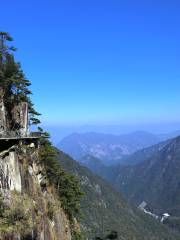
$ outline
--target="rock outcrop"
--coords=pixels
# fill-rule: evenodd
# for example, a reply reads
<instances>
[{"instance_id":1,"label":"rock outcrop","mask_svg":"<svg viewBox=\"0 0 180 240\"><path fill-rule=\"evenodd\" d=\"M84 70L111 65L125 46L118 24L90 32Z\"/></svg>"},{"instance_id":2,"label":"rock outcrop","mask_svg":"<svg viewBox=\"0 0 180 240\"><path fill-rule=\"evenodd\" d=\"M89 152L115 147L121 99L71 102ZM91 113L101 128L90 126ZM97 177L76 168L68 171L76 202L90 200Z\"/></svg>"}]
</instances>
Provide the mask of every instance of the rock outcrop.
<instances>
[{"instance_id":1,"label":"rock outcrop","mask_svg":"<svg viewBox=\"0 0 180 240\"><path fill-rule=\"evenodd\" d=\"M3 96L3 92L1 88L0 89L0 134L4 133L6 130L6 115L4 101Z\"/></svg>"},{"instance_id":2,"label":"rock outcrop","mask_svg":"<svg viewBox=\"0 0 180 240\"><path fill-rule=\"evenodd\" d=\"M9 140L6 147L0 152L0 190L1 194L0 219L0 240L22 240L26 239L41 240L71 240L71 235L70 224L68 219L62 208L59 200L53 187L47 184L46 177L43 173L43 167L39 161L39 154L38 141L34 142L29 140L23 141L23 140L14 142L14 141ZM1 209L4 205L4 211L1 215Z\"/></svg>"}]
</instances>

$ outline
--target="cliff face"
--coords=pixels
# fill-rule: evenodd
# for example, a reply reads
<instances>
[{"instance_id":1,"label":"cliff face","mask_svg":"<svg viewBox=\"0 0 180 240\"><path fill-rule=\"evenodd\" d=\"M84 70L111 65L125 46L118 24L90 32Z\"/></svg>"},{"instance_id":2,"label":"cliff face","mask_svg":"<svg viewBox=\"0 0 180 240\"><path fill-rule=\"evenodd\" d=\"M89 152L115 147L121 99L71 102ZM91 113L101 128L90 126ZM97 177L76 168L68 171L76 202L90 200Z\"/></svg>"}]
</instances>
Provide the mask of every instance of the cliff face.
<instances>
[{"instance_id":1,"label":"cliff face","mask_svg":"<svg viewBox=\"0 0 180 240\"><path fill-rule=\"evenodd\" d=\"M70 225L67 217L62 208L59 200L52 186L49 185L46 179L43 168L39 161L39 150L38 143L30 140L9 140L5 142L0 138L0 188L1 192L0 205L0 240L24 240L28 239L41 240L70 240L71 236Z\"/></svg>"},{"instance_id":2,"label":"cliff face","mask_svg":"<svg viewBox=\"0 0 180 240\"><path fill-rule=\"evenodd\" d=\"M0 134L5 131L6 131L6 116L4 103L2 90L0 88Z\"/></svg>"}]
</instances>

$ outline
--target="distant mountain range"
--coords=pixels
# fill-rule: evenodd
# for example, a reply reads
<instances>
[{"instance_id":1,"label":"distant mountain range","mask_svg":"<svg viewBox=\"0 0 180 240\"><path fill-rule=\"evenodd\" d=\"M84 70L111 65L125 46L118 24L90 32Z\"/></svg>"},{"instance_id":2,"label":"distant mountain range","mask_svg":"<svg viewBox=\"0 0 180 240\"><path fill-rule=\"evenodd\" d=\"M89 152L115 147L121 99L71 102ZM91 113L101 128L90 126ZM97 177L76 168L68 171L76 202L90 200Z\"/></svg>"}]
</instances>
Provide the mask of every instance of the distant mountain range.
<instances>
[{"instance_id":1,"label":"distant mountain range","mask_svg":"<svg viewBox=\"0 0 180 240\"><path fill-rule=\"evenodd\" d=\"M123 165L136 165L144 161L150 157L155 153L160 152L166 145L172 141L172 139L167 139L169 140L166 140L157 144L151 146L147 148L142 149L130 155L124 156L122 159L120 164Z\"/></svg>"},{"instance_id":2,"label":"distant mountain range","mask_svg":"<svg viewBox=\"0 0 180 240\"><path fill-rule=\"evenodd\" d=\"M146 201L148 205L152 207L156 213L160 213L168 211L171 214L180 216L180 146L180 137L175 137L177 138L167 140L147 148L138 151L133 154L126 157L124 159L123 165L113 166L106 166L98 159L91 156L86 156L81 160L81 164L85 165L95 173L105 179L113 185L115 189L123 193L128 200L138 206L142 201Z\"/></svg>"},{"instance_id":3,"label":"distant mountain range","mask_svg":"<svg viewBox=\"0 0 180 240\"><path fill-rule=\"evenodd\" d=\"M83 216L80 221L86 233L86 238L91 239L95 239L95 236L103 236L107 230L114 230L118 232L119 239L130 240L148 240L152 239L157 240L178 240L179 236L174 233L162 224L153 218L146 215L142 212L126 203L122 197L120 193L116 192L107 182L93 174L93 173L86 168L82 166L75 161L67 155L62 152L59 152L58 158L63 168L67 171L74 174L79 178L80 182L82 188L85 193L85 196L81 203L81 207Z\"/></svg>"},{"instance_id":4,"label":"distant mountain range","mask_svg":"<svg viewBox=\"0 0 180 240\"><path fill-rule=\"evenodd\" d=\"M180 232L180 137L170 138L179 134L179 132L176 132L168 134L154 135L144 132L136 132L132 134L117 136L112 135L92 133L82 134L74 134L68 137L60 144L68 152L75 155L80 164L89 168L93 172L109 182L113 188L124 194L124 196L130 203L135 204L136 207L143 202L146 202L154 214L160 215L164 213L170 214L170 216L166 222L172 227ZM122 151L122 143L126 148L126 152Z\"/></svg>"},{"instance_id":5,"label":"distant mountain range","mask_svg":"<svg viewBox=\"0 0 180 240\"><path fill-rule=\"evenodd\" d=\"M143 201L145 201L153 208L156 213L168 212L171 215L176 215L180 216L180 137L176 138L171 140L157 145L153 147L139 152L132 155L128 160L130 163L137 162L138 156L140 160L141 159L140 163L130 166L122 166L116 167L117 175L115 180L113 184L116 189L124 193L128 200L138 205ZM142 156L144 156L144 160L142 162Z\"/></svg>"},{"instance_id":6,"label":"distant mountain range","mask_svg":"<svg viewBox=\"0 0 180 240\"><path fill-rule=\"evenodd\" d=\"M180 134L179 131L167 134L163 134L157 135L142 131L138 131L130 134L121 135L117 135L98 133L90 132L92 133L84 133L80 134L76 133L70 135L64 138L57 146L60 150L65 152L71 156L78 161L81 162L85 160L86 156L91 156L95 158L100 160L102 164L107 166L120 164L125 162L126 157L132 154L141 149L143 149L158 143L169 138L175 137Z\"/></svg>"},{"instance_id":7,"label":"distant mountain range","mask_svg":"<svg viewBox=\"0 0 180 240\"><path fill-rule=\"evenodd\" d=\"M116 166L106 166L98 159L91 156L86 156L81 160L81 164L85 165L95 173L105 179L118 191L124 194L128 201L137 206L143 202L146 202L154 214L160 215L163 213L167 213L171 215L166 221L166 223L180 232L180 137L167 140L142 150L140 150L125 158L123 164Z\"/></svg>"}]
</instances>

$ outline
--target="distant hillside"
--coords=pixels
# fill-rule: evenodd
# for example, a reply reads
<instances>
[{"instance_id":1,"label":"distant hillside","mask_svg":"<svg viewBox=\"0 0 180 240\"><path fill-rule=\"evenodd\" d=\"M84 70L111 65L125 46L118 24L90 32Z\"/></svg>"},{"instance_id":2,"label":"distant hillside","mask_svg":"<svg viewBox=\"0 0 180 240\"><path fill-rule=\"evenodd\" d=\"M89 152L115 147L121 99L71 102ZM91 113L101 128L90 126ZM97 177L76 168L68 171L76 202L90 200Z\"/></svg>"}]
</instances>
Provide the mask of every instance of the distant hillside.
<instances>
[{"instance_id":1,"label":"distant hillside","mask_svg":"<svg viewBox=\"0 0 180 240\"><path fill-rule=\"evenodd\" d=\"M114 182L118 173L116 166L107 166L103 164L101 160L97 158L90 155L85 155L79 162L80 164L86 167L91 170L94 174L101 177L107 181L110 182Z\"/></svg>"},{"instance_id":2,"label":"distant hillside","mask_svg":"<svg viewBox=\"0 0 180 240\"><path fill-rule=\"evenodd\" d=\"M147 216L143 213L138 210L134 209L127 204L123 199L121 195L114 190L110 185L100 178L96 176L86 168L81 166L75 161L67 155L59 151L59 160L64 169L69 172L74 173L80 180L82 188L86 195L83 200L81 204L84 217L81 221L86 233L90 238L88 239L93 239L95 235L101 235L107 230L114 230L118 231L120 240L164 240L171 240L175 239L178 240L180 236L176 236L162 224L159 223L151 217Z\"/></svg>"},{"instance_id":3,"label":"distant hillside","mask_svg":"<svg viewBox=\"0 0 180 240\"><path fill-rule=\"evenodd\" d=\"M168 139L177 138L175 137L180 136L180 130L177 130L172 132L161 134L159 134L158 137L163 141Z\"/></svg>"},{"instance_id":4,"label":"distant hillside","mask_svg":"<svg viewBox=\"0 0 180 240\"><path fill-rule=\"evenodd\" d=\"M129 200L137 205L141 203L142 201L146 201L154 210L157 213L167 212L174 216L180 216L180 136L168 142L164 147L158 148L158 145L156 145L157 149L153 151L145 161L133 166L120 166L118 170L118 174L116 179L114 185L116 189L123 192ZM135 161L137 161L137 155L141 156L140 152L131 157L131 161L133 161L133 156L135 156ZM145 150L143 150L141 155L143 155Z\"/></svg>"},{"instance_id":5,"label":"distant hillside","mask_svg":"<svg viewBox=\"0 0 180 240\"><path fill-rule=\"evenodd\" d=\"M101 160L103 164L108 165L113 165L117 164L121 162L122 157L129 155L139 150L155 144L160 142L160 138L157 136L147 132L139 131L130 134L122 135L118 136L109 134L95 133L87 133L81 134L75 133L65 138L58 144L58 148L62 150L71 156L75 159L79 161L86 155L90 155Z\"/></svg>"},{"instance_id":6,"label":"distant hillside","mask_svg":"<svg viewBox=\"0 0 180 240\"><path fill-rule=\"evenodd\" d=\"M121 160L121 165L135 165L142 162L147 160L149 158L154 154L160 152L166 145L172 141L172 139L170 139L165 141L164 141L154 145L147 148L142 149L130 155L126 156L124 156Z\"/></svg>"}]
</instances>

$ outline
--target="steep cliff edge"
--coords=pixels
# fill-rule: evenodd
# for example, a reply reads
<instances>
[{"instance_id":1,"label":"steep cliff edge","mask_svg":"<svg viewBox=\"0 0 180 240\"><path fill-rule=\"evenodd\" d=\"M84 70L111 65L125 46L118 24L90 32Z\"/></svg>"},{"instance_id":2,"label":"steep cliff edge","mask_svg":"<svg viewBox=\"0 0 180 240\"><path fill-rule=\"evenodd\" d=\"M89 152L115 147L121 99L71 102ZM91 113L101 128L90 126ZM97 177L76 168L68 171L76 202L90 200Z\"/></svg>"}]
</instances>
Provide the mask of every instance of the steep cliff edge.
<instances>
[{"instance_id":1,"label":"steep cliff edge","mask_svg":"<svg viewBox=\"0 0 180 240\"><path fill-rule=\"evenodd\" d=\"M34 142L28 141L30 142L17 141L16 143L7 141L7 146L0 153L0 186L1 190L0 213L0 240L8 239L17 240L22 239L55 240L71 240L71 227L68 218L63 209L54 188L48 183L46 177L43 173L45 172L43 165L39 161L39 149Z\"/></svg>"},{"instance_id":2,"label":"steep cliff edge","mask_svg":"<svg viewBox=\"0 0 180 240\"><path fill-rule=\"evenodd\" d=\"M81 193L75 178L65 173L55 159L56 151L47 139L47 135L40 127L36 133L30 131L32 125L36 125L40 123L38 116L40 115L35 109L30 97L31 92L28 87L32 84L27 80L19 62L15 61L14 54L15 48L9 43L13 40L9 34L5 32L0 32L0 240L69 240L73 237L78 237L80 231L76 222L76 215L79 211L79 200Z\"/></svg>"}]
</instances>

